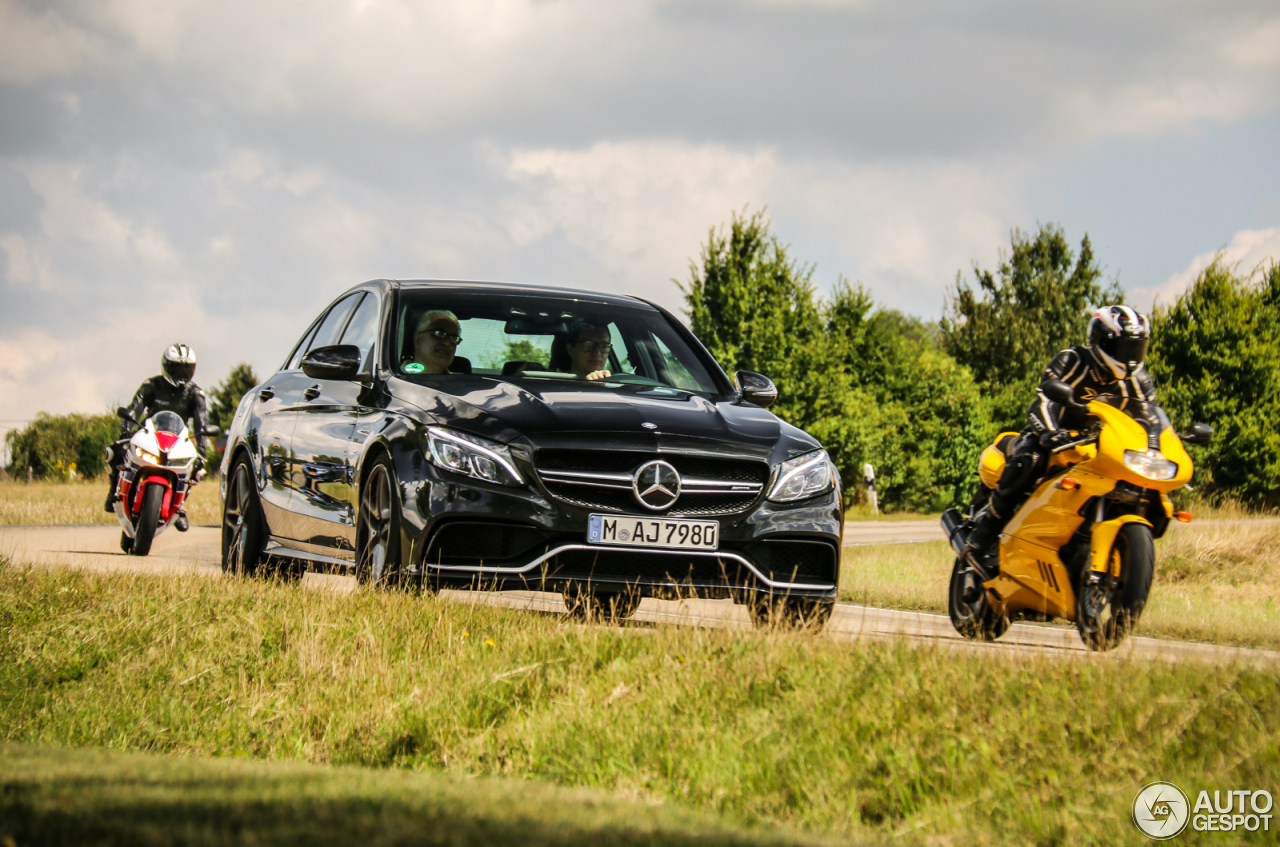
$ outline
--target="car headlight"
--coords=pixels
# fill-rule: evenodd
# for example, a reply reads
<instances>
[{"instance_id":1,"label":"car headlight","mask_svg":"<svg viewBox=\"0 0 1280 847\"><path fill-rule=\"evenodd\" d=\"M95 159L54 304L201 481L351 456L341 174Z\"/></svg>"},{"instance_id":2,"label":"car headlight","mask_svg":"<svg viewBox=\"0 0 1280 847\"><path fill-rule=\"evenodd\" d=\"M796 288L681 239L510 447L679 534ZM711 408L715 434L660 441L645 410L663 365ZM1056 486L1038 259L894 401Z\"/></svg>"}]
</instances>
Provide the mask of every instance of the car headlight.
<instances>
[{"instance_id":1,"label":"car headlight","mask_svg":"<svg viewBox=\"0 0 1280 847\"><path fill-rule=\"evenodd\" d=\"M797 501L821 494L831 489L834 484L835 470L825 450L818 450L778 464L774 467L773 480L768 496L769 500L777 502Z\"/></svg>"},{"instance_id":2,"label":"car headlight","mask_svg":"<svg viewBox=\"0 0 1280 847\"><path fill-rule=\"evenodd\" d=\"M1171 479L1176 475L1178 468L1177 464L1167 459L1158 451L1141 451L1126 450L1124 454L1124 462L1127 468L1146 478L1156 480L1166 480Z\"/></svg>"},{"instance_id":3,"label":"car headlight","mask_svg":"<svg viewBox=\"0 0 1280 847\"><path fill-rule=\"evenodd\" d=\"M518 486L526 484L514 463L507 447L496 442L451 430L427 427L428 451L432 461L437 467L496 484Z\"/></svg>"},{"instance_id":4,"label":"car headlight","mask_svg":"<svg viewBox=\"0 0 1280 847\"><path fill-rule=\"evenodd\" d=\"M134 450L140 460L145 463L157 466L161 466L163 464L158 456L139 447L135 447Z\"/></svg>"}]
</instances>

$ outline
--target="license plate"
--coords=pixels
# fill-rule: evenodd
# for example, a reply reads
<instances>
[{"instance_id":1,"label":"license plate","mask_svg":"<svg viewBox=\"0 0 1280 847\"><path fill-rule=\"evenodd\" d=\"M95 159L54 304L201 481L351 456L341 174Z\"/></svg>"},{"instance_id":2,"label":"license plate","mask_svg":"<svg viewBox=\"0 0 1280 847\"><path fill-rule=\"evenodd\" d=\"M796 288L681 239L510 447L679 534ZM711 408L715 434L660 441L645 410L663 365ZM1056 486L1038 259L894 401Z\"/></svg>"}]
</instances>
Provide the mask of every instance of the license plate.
<instances>
[{"instance_id":1,"label":"license plate","mask_svg":"<svg viewBox=\"0 0 1280 847\"><path fill-rule=\"evenodd\" d=\"M588 543L645 547L708 550L718 550L718 522L677 519L660 519L629 516L591 514L589 518Z\"/></svg>"}]
</instances>

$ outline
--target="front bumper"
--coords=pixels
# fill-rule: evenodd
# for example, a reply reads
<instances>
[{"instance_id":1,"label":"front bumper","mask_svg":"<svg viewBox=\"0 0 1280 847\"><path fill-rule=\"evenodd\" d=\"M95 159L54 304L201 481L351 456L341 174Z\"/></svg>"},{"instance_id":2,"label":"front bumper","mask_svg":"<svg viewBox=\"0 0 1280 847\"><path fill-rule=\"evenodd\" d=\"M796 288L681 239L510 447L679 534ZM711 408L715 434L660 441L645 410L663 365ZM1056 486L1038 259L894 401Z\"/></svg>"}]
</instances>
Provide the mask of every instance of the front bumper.
<instances>
[{"instance_id":1,"label":"front bumper","mask_svg":"<svg viewBox=\"0 0 1280 847\"><path fill-rule=\"evenodd\" d=\"M405 549L410 550L410 572L432 587L553 591L589 584L603 591L627 590L645 596L731 598L742 601L754 595L782 595L815 600L834 600L838 588L841 521L838 490L798 504L773 504L762 498L742 513L712 518L680 514L636 516L648 519L668 517L719 521L719 550L704 551L587 544L588 516L601 510L579 507L534 488L508 488L465 479L424 464L414 469L418 478L403 485Z\"/></svg>"}]
</instances>

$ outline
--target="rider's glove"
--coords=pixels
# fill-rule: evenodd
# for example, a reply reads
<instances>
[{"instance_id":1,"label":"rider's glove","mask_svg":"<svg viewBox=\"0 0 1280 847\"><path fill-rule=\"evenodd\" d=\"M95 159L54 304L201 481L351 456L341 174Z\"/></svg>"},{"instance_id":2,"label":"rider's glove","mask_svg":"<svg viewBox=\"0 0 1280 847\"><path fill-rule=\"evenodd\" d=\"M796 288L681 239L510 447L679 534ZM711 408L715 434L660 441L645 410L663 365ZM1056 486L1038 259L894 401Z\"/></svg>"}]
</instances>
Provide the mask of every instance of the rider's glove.
<instances>
[{"instance_id":1,"label":"rider's glove","mask_svg":"<svg viewBox=\"0 0 1280 847\"><path fill-rule=\"evenodd\" d=\"M1040 443L1042 447L1052 451L1056 450L1075 440L1075 438L1069 431L1060 429L1055 431L1046 432L1040 435Z\"/></svg>"},{"instance_id":2,"label":"rider's glove","mask_svg":"<svg viewBox=\"0 0 1280 847\"><path fill-rule=\"evenodd\" d=\"M193 480L198 481L202 479L204 475L205 461L202 457L197 457L194 464L193 473Z\"/></svg>"}]
</instances>

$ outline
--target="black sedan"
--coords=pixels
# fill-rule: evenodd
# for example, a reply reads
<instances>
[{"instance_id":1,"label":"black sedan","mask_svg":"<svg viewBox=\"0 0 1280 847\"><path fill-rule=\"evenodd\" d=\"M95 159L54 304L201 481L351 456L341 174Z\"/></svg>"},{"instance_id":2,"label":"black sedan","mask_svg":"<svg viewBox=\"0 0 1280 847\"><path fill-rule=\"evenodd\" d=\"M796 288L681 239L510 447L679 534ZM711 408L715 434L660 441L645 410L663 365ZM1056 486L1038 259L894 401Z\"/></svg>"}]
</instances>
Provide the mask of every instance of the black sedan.
<instances>
[{"instance_id":1,"label":"black sedan","mask_svg":"<svg viewBox=\"0 0 1280 847\"><path fill-rule=\"evenodd\" d=\"M818 441L768 412L777 392L767 377L740 371L732 382L688 329L666 310L636 298L554 288L464 282L378 280L354 287L325 309L301 337L278 372L243 397L230 428L222 468L224 570L248 575L277 567L353 573L363 585L561 591L571 612L609 619L626 618L644 596L732 598L748 605L756 622L825 622L836 599L842 524L839 475Z\"/></svg>"}]
</instances>

